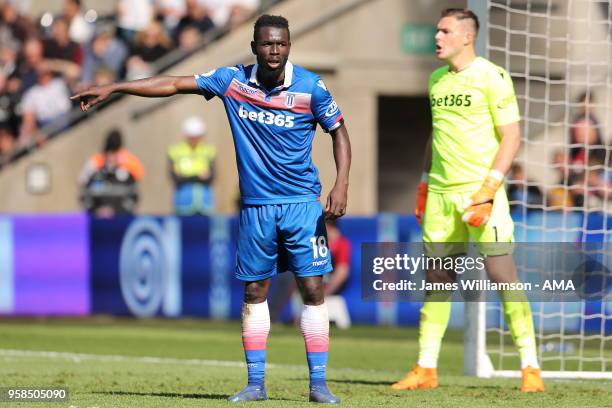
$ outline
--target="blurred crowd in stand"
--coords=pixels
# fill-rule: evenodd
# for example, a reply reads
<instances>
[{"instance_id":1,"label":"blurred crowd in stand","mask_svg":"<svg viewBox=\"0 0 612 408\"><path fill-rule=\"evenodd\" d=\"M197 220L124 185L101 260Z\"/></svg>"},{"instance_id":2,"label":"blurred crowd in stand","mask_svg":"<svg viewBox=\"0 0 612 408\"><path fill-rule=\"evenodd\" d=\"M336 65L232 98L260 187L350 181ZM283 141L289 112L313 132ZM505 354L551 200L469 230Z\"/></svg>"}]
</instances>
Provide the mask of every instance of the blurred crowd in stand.
<instances>
[{"instance_id":1,"label":"blurred crowd in stand","mask_svg":"<svg viewBox=\"0 0 612 408\"><path fill-rule=\"evenodd\" d=\"M542 188L541 184L527 178L523 165L519 162L514 165L508 177L507 185L509 198L514 212L542 209L555 210L607 211L607 201L612 198L609 193L612 189L612 173L610 169L610 149L602 134L602 126L595 111L595 95L588 90L580 95L574 105L575 111L570 123L566 148L552 151L552 161L549 167L553 173L554 183L546 189Z\"/></svg>"},{"instance_id":2,"label":"blurred crowd in stand","mask_svg":"<svg viewBox=\"0 0 612 408\"><path fill-rule=\"evenodd\" d=\"M45 13L41 16L31 15L20 6L28 3L17 0L0 0L0 160L20 147L43 143L46 138L40 129L52 122L57 130L69 125L68 114L75 105L68 97L91 85L103 85L119 80L139 79L155 74L155 62L176 48L188 52L198 47L206 33L218 27L237 27L258 10L261 0L116 0L112 15L102 16L86 5L87 0L64 0L59 14ZM528 179L523 165L515 164L507 179L508 192L514 211L534 209L576 210L605 209L612 181L612 172L609 168L609 150L594 108L594 94L588 89L573 104L566 148L554 151L550 167L555 173L555 183L545 185Z\"/></svg>"},{"instance_id":3,"label":"blurred crowd in stand","mask_svg":"<svg viewBox=\"0 0 612 408\"><path fill-rule=\"evenodd\" d=\"M177 48L187 51L195 49L201 42L204 34L218 27L235 27L250 17L259 7L260 0L116 0L113 15L99 16L95 10L87 9L87 0L64 0L61 11L58 15L46 13L41 16L30 15L20 7L25 3L15 0L0 0L0 156L9 154L16 148L42 142L46 138L39 130L50 122L61 128L69 124L67 116L73 106L68 96L93 84L107 84L117 80L142 78L155 74L154 62Z\"/></svg>"}]
</instances>

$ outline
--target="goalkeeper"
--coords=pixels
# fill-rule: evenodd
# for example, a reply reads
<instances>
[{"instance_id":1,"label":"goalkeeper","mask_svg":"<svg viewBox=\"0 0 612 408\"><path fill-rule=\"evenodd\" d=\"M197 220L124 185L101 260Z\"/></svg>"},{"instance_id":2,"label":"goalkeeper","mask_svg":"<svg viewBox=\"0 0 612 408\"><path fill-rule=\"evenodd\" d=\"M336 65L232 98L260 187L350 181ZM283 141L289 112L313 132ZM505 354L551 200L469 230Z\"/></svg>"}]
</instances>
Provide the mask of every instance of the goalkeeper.
<instances>
[{"instance_id":1,"label":"goalkeeper","mask_svg":"<svg viewBox=\"0 0 612 408\"><path fill-rule=\"evenodd\" d=\"M429 253L443 247L443 252L435 256L456 256L464 254L470 237L485 256L485 265L489 278L495 282L517 282L516 268L511 254L514 228L505 191L502 186L504 175L509 169L520 144L519 112L511 78L505 70L476 55L474 45L479 26L477 16L468 9L447 9L442 12L435 37L437 57L448 64L434 71L429 79L429 94L432 112L433 134L426 156L426 171L418 188L416 215L423 228L423 238ZM420 316L418 364L403 379L393 384L392 389L413 389L434 388L438 386L437 363L441 342L449 320L451 308L447 292L427 292ZM540 392L544 389L537 357L533 322L529 303L502 291L500 295L503 305L505 318L520 355L522 371L521 392ZM443 271L429 270L426 277L429 282L453 282L457 274Z\"/></svg>"}]
</instances>

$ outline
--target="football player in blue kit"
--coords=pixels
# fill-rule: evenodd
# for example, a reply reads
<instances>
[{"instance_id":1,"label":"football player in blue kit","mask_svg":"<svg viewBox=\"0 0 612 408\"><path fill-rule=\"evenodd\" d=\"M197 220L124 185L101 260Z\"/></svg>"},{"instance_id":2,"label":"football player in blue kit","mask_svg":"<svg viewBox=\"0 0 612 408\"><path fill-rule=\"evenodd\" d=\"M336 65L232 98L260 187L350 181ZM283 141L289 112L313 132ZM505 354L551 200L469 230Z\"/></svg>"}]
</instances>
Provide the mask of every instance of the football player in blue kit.
<instances>
[{"instance_id":1,"label":"football player in blue kit","mask_svg":"<svg viewBox=\"0 0 612 408\"><path fill-rule=\"evenodd\" d=\"M337 218L345 214L351 154L349 139L341 111L319 76L288 61L291 46L288 22L284 17L263 15L256 21L251 49L257 60L255 65L226 67L193 76L161 76L91 88L72 97L80 100L81 109L85 111L108 98L113 92L149 97L163 97L178 94L200 94L208 100L216 96L223 101L233 135L239 174L242 209L240 213L236 277L245 282L242 316L242 337L248 373L248 386L228 400L233 402L267 400L265 385L266 346L270 325L267 296L272 276L289 270L294 274L304 302L300 325L304 339L310 374L310 402L337 403L341 400L327 390L326 371L329 342L329 322L321 278L332 270L325 228L325 218ZM331 135L337 175L323 210L319 201L321 190L318 171L311 159L312 144L317 124Z\"/></svg>"}]
</instances>

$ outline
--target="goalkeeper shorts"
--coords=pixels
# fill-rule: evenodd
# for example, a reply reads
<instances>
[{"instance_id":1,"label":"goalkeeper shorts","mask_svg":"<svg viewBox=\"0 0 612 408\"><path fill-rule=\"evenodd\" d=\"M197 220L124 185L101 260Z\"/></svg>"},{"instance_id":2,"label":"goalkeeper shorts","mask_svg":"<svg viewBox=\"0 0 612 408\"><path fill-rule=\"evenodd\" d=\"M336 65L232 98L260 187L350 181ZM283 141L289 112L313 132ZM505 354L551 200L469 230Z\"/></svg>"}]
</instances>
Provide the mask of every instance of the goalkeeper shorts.
<instances>
[{"instance_id":1,"label":"goalkeeper shorts","mask_svg":"<svg viewBox=\"0 0 612 408\"><path fill-rule=\"evenodd\" d=\"M423 239L427 256L445 256L465 254L467 252L470 239L476 244L480 252L484 255L504 255L512 253L514 238L514 224L510 214L509 205L505 190L502 186L496 193L490 218L486 224L480 227L473 227L462 221L464 210L474 192L464 193L450 193L428 192L423 224Z\"/></svg>"}]
</instances>

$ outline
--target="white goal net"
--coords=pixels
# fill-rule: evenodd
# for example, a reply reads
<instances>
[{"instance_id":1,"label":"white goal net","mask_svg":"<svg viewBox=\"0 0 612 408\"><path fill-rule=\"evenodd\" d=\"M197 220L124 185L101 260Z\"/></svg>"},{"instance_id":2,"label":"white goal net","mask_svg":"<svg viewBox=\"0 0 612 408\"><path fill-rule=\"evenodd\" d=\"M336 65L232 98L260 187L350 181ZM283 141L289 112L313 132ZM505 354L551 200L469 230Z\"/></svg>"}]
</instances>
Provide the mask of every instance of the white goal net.
<instances>
[{"instance_id":1,"label":"white goal net","mask_svg":"<svg viewBox=\"0 0 612 408\"><path fill-rule=\"evenodd\" d=\"M522 115L522 148L507 182L516 228L516 242L610 242L612 235L612 176L610 151L608 144L612 129L612 1L585 0L481 0L480 14L488 58L508 70L513 77ZM576 302L555 303L547 302L531 302L541 365L546 377L612 378L612 276L604 269L598 281L606 297ZM471 360L466 362L466 373L482 376L520 376L518 354L504 320L500 303L489 302L466 306L466 352ZM612 257L602 244L598 257L604 265L612 265ZM476 337L467 333L476 326L478 330ZM470 1L468 5L473 6L479 1Z\"/></svg>"}]
</instances>

